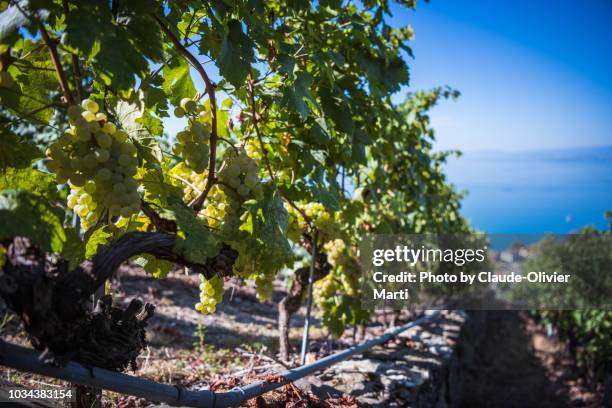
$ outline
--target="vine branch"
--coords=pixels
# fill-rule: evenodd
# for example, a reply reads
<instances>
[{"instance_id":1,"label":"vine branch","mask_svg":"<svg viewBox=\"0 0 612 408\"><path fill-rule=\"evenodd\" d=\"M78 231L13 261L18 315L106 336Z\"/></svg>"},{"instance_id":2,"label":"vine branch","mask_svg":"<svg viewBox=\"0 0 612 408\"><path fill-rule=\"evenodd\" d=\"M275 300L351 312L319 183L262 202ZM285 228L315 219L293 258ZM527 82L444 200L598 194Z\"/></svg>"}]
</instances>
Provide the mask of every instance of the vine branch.
<instances>
[{"instance_id":1,"label":"vine branch","mask_svg":"<svg viewBox=\"0 0 612 408\"><path fill-rule=\"evenodd\" d=\"M215 86L210 79L203 67L198 60L180 41L170 29L166 26L162 20L156 13L152 15L164 33L180 53L183 54L200 75L205 83L206 91L208 93L211 107L211 121L210 152L209 161L207 182L203 192L199 195L189 204L196 213L200 211L208 194L216 181L215 171L216 159L216 149L218 136L217 133L217 106L215 96Z\"/></svg>"},{"instance_id":2,"label":"vine branch","mask_svg":"<svg viewBox=\"0 0 612 408\"><path fill-rule=\"evenodd\" d=\"M254 93L253 80L251 77L248 82L248 89L251 107L252 119L255 132L259 142L267 169L273 182L276 184L276 178L271 167L269 159L267 150L264 143L258 126L259 120L259 116L256 110L255 100Z\"/></svg>"},{"instance_id":3,"label":"vine branch","mask_svg":"<svg viewBox=\"0 0 612 408\"><path fill-rule=\"evenodd\" d=\"M81 72L79 66L79 61L77 55L70 53L71 57L71 61L76 91L80 102L84 99L84 93L82 83L82 77ZM64 11L65 16L68 17L69 9L68 0L62 0Z\"/></svg>"},{"instance_id":4,"label":"vine branch","mask_svg":"<svg viewBox=\"0 0 612 408\"><path fill-rule=\"evenodd\" d=\"M42 38L45 43L48 50L57 75L61 90L68 104L74 104L74 99L69 89L65 74L62 68L61 61L57 52L57 47L51 39L46 29L42 23L40 23L39 28Z\"/></svg>"}]
</instances>

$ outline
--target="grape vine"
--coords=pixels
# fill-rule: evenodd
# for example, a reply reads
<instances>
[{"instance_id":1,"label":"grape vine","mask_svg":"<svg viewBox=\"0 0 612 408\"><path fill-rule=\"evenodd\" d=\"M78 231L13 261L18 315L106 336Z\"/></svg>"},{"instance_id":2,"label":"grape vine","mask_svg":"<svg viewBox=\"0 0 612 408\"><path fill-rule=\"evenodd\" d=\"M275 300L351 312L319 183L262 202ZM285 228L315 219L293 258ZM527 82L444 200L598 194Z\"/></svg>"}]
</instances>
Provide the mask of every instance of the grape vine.
<instances>
[{"instance_id":1,"label":"grape vine","mask_svg":"<svg viewBox=\"0 0 612 408\"><path fill-rule=\"evenodd\" d=\"M468 231L470 226L459 214L460 198L440 171L447 153L434 153L427 111L441 99L458 95L447 87L409 94L405 102L397 105L392 97L409 83L406 59L412 32L408 27L393 27L387 22L388 1L322 5L305 2L217 2L202 4L155 0L143 7L142 2L65 2L59 8L55 2L1 2L0 13L16 13L22 19L0 31L0 100L11 121L0 123L2 172L7 198L0 205L11 223L0 224L0 242L11 242L19 230L44 252L57 252L76 276L101 266L91 260L111 249L122 254L128 250L118 244L138 238L137 252L129 255L155 278L164 278L177 266L201 274L200 297L194 308L203 313L214 313L222 299L224 279L232 275L255 285L259 299L269 301L279 270L289 271L293 282L279 308L288 321L304 298L304 271L314 261L317 301L323 312L325 325L337 336L349 325L362 324L369 316L359 308L360 269L357 255L360 240L370 233L416 233L441 230ZM64 279L62 283L85 295L110 276L105 270L103 278ZM81 235L69 223L76 215L81 220ZM27 133L33 126L45 129L37 138ZM20 200L40 200L39 205L22 206ZM313 247L319 255L310 260Z\"/></svg>"}]
</instances>

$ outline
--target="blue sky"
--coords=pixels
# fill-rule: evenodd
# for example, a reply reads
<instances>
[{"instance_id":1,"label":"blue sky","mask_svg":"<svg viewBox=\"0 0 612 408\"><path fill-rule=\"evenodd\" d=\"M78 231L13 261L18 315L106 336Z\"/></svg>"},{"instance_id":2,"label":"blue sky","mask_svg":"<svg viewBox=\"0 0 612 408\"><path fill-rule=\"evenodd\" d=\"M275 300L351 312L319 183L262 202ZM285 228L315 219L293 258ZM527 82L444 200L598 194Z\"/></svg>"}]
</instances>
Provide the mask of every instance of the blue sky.
<instances>
[{"instance_id":1,"label":"blue sky","mask_svg":"<svg viewBox=\"0 0 612 408\"><path fill-rule=\"evenodd\" d=\"M412 46L416 58L411 61L411 90L431 88L437 85L449 85L463 92L460 100L444 102L432 112L433 127L437 130L438 148L458 148L465 151L494 149L507 150L562 148L581 146L598 146L612 144L612 0L592 0L581 2L538 0L532 1L519 0L515 1L434 0L429 3L419 2L416 12L395 5L392 21L394 25L412 24L416 34Z\"/></svg>"}]
</instances>

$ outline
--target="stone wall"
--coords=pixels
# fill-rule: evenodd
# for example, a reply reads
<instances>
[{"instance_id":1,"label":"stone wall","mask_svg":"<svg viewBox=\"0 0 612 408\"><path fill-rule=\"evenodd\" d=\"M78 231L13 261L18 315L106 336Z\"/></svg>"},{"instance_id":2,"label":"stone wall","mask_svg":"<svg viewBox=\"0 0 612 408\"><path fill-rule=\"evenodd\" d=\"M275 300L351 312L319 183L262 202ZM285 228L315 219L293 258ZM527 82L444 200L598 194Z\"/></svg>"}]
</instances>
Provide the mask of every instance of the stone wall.
<instances>
[{"instance_id":1,"label":"stone wall","mask_svg":"<svg viewBox=\"0 0 612 408\"><path fill-rule=\"evenodd\" d=\"M438 320L408 330L395 339L382 346L376 347L361 355L342 362L315 376L308 379L310 390L320 396L337 396L340 392L356 396L360 406L375 407L456 407L460 404L463 379L462 376L474 355L475 346L479 343L484 324L483 313L467 313L460 311L444 311Z\"/></svg>"}]
</instances>

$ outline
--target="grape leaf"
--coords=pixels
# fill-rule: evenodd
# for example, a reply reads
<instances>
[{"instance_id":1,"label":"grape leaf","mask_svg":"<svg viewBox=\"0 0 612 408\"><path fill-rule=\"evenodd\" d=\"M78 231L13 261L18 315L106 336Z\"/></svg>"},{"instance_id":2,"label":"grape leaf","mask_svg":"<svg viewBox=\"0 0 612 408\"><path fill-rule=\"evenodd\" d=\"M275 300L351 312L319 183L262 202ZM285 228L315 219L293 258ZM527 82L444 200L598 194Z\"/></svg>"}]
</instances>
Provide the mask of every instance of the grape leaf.
<instances>
[{"instance_id":1,"label":"grape leaf","mask_svg":"<svg viewBox=\"0 0 612 408\"><path fill-rule=\"evenodd\" d=\"M74 228L65 228L66 239L62 251L62 255L69 263L69 268L72 269L74 268L85 259L85 247L83 242L79 236Z\"/></svg>"},{"instance_id":2,"label":"grape leaf","mask_svg":"<svg viewBox=\"0 0 612 408\"><path fill-rule=\"evenodd\" d=\"M182 189L169 183L165 182L161 169L149 168L144 169L140 168L136 177L136 178L144 187L144 197L145 201L160 204L166 204L171 196L182 196Z\"/></svg>"},{"instance_id":3,"label":"grape leaf","mask_svg":"<svg viewBox=\"0 0 612 408\"><path fill-rule=\"evenodd\" d=\"M40 171L32 168L14 168L10 167L0 174L0 190L19 188L29 191L31 193L51 201L59 201L59 196L55 181L52 175Z\"/></svg>"},{"instance_id":4,"label":"grape leaf","mask_svg":"<svg viewBox=\"0 0 612 408\"><path fill-rule=\"evenodd\" d=\"M342 93L338 90L333 91L327 87L320 89L319 93L322 108L326 116L332 120L337 125L337 129L348 134L352 134L354 130L354 123L353 121L350 107L346 100L342 97Z\"/></svg>"},{"instance_id":5,"label":"grape leaf","mask_svg":"<svg viewBox=\"0 0 612 408\"><path fill-rule=\"evenodd\" d=\"M96 254L100 246L108 244L115 236L116 231L114 230L114 226L108 225L110 226L102 226L94 230L89 230L85 237L86 244L85 245L85 258L90 259Z\"/></svg>"},{"instance_id":6,"label":"grape leaf","mask_svg":"<svg viewBox=\"0 0 612 408\"><path fill-rule=\"evenodd\" d=\"M234 267L245 274L256 272L265 274L278 271L284 265L293 260L293 254L286 235L288 226L288 214L278 193L272 184L266 182L264 186L264 199L246 204L247 208L247 215L239 229L243 232L238 240L234 237L227 237L228 241L240 254Z\"/></svg>"},{"instance_id":7,"label":"grape leaf","mask_svg":"<svg viewBox=\"0 0 612 408\"><path fill-rule=\"evenodd\" d=\"M112 25L112 15L110 9L106 3L95 0L82 0L79 5L79 12L69 13L66 20L66 28L63 43L65 46L74 51L79 50L89 59L93 58L100 48L96 43L98 41L98 37L90 33L102 33Z\"/></svg>"},{"instance_id":8,"label":"grape leaf","mask_svg":"<svg viewBox=\"0 0 612 408\"><path fill-rule=\"evenodd\" d=\"M307 182L309 189L316 201L317 201L324 205L327 209L335 211L339 210L341 197L338 191L336 180L326 180L324 168L318 166L315 170Z\"/></svg>"},{"instance_id":9,"label":"grape leaf","mask_svg":"<svg viewBox=\"0 0 612 408\"><path fill-rule=\"evenodd\" d=\"M311 74L302 71L297 73L296 78L293 84L285 88L283 96L282 104L287 106L289 109L297 111L303 118L307 117L310 111L309 105L305 102L305 97L315 103L315 100L310 91L310 87L313 81L313 78Z\"/></svg>"},{"instance_id":10,"label":"grape leaf","mask_svg":"<svg viewBox=\"0 0 612 408\"><path fill-rule=\"evenodd\" d=\"M128 102L124 100L119 100L112 111L113 115L116 119L117 125L128 133L130 136L139 140L144 137L149 137L150 133L144 125L138 121L143 115L143 111L137 104Z\"/></svg>"},{"instance_id":11,"label":"grape leaf","mask_svg":"<svg viewBox=\"0 0 612 408\"><path fill-rule=\"evenodd\" d=\"M0 240L17 236L28 237L41 251L61 252L66 238L62 224L63 218L63 213L50 206L47 201L25 190L5 190L0 192Z\"/></svg>"},{"instance_id":12,"label":"grape leaf","mask_svg":"<svg viewBox=\"0 0 612 408\"><path fill-rule=\"evenodd\" d=\"M191 77L190 71L190 67L186 60L181 58L179 59L175 59L163 68L163 73L164 81L162 86L172 104L178 107L182 98L191 98L197 93Z\"/></svg>"},{"instance_id":13,"label":"grape leaf","mask_svg":"<svg viewBox=\"0 0 612 408\"><path fill-rule=\"evenodd\" d=\"M38 123L45 124L49 121L54 111L53 107L48 101L48 94L56 88L56 81L52 73L53 72L49 61L45 60L39 55L41 51L33 51L28 59L24 59L22 65L11 65L8 71L14 80L10 87L0 87L0 99L4 107L8 108L19 117L31 120Z\"/></svg>"},{"instance_id":14,"label":"grape leaf","mask_svg":"<svg viewBox=\"0 0 612 408\"><path fill-rule=\"evenodd\" d=\"M196 218L194 211L189 207L179 198L173 196L169 198L169 208L160 215L167 219L175 220L184 238L177 238L174 250L190 262L198 264L205 264L207 259L215 256L220 252L221 244L220 238L210 231L201 219Z\"/></svg>"},{"instance_id":15,"label":"grape leaf","mask_svg":"<svg viewBox=\"0 0 612 408\"><path fill-rule=\"evenodd\" d=\"M153 277L157 279L164 279L173 268L174 264L173 263L165 260L159 259L149 254L145 254L140 256L134 260L135 263L143 268L146 272L150 273Z\"/></svg>"},{"instance_id":16,"label":"grape leaf","mask_svg":"<svg viewBox=\"0 0 612 408\"><path fill-rule=\"evenodd\" d=\"M3 126L0 126L0 172L8 168L8 167L19 168L29 167L34 160L43 157L43 152L31 142L19 137Z\"/></svg>"},{"instance_id":17,"label":"grape leaf","mask_svg":"<svg viewBox=\"0 0 612 408\"><path fill-rule=\"evenodd\" d=\"M250 38L242 31L242 27L240 21L233 20L228 23L228 30L223 40L218 59L218 64L221 75L227 79L234 86L239 87L243 84L251 68L251 64L254 60L253 50L254 44Z\"/></svg>"},{"instance_id":18,"label":"grape leaf","mask_svg":"<svg viewBox=\"0 0 612 408\"><path fill-rule=\"evenodd\" d=\"M364 69L367 77L370 82L377 87L382 89L383 92L392 92L397 91L402 84L407 84L409 80L408 68L405 62L399 58L392 59L390 62L380 57L376 58L369 55L357 55L357 61Z\"/></svg>"}]
</instances>

